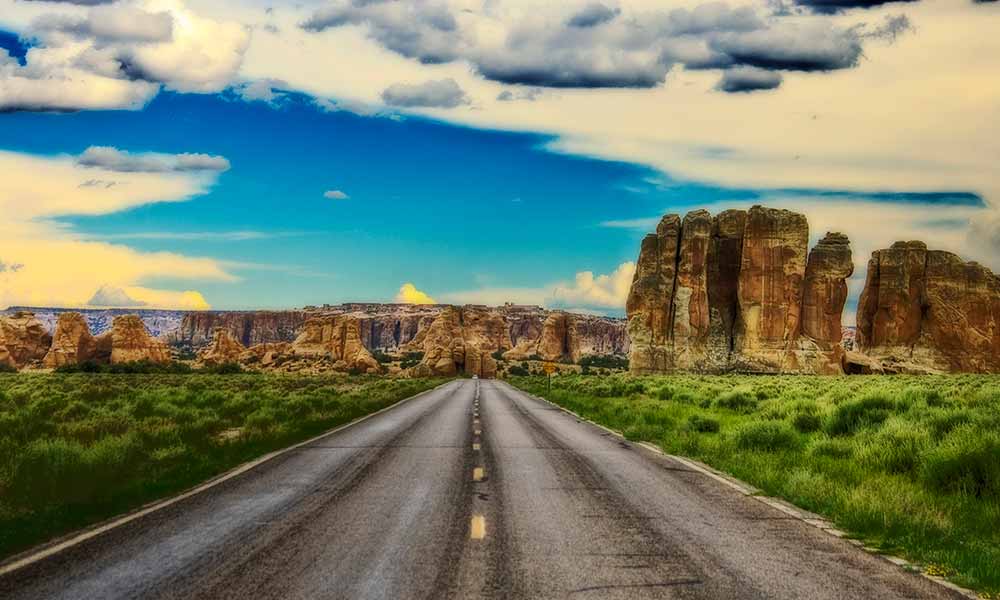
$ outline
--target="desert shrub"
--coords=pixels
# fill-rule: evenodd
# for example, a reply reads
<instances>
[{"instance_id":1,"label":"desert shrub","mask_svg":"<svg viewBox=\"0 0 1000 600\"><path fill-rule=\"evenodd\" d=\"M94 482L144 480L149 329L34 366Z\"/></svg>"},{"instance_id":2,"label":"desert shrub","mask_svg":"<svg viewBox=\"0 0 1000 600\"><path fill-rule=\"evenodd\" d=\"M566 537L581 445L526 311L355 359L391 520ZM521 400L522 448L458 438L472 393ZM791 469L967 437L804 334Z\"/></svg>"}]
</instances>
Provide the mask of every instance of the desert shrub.
<instances>
[{"instance_id":1,"label":"desert shrub","mask_svg":"<svg viewBox=\"0 0 1000 600\"><path fill-rule=\"evenodd\" d=\"M930 412L926 417L925 421L932 434L936 439L940 439L958 426L973 422L973 413L966 409L937 409Z\"/></svg>"},{"instance_id":2,"label":"desert shrub","mask_svg":"<svg viewBox=\"0 0 1000 600\"><path fill-rule=\"evenodd\" d=\"M824 435L820 435L810 440L807 451L810 455L818 457L839 458L849 458L853 456L854 452L854 445L850 440L841 438L831 438Z\"/></svg>"},{"instance_id":3,"label":"desert shrub","mask_svg":"<svg viewBox=\"0 0 1000 600\"><path fill-rule=\"evenodd\" d=\"M375 360L381 364L385 364L393 362L394 358L381 350L377 349L370 351Z\"/></svg>"},{"instance_id":4,"label":"desert shrub","mask_svg":"<svg viewBox=\"0 0 1000 600\"><path fill-rule=\"evenodd\" d=\"M880 424L887 419L895 408L895 403L887 394L875 392L863 396L857 399L846 401L836 406L826 422L826 431L832 435L845 435L853 433L862 428Z\"/></svg>"},{"instance_id":5,"label":"desert shrub","mask_svg":"<svg viewBox=\"0 0 1000 600\"><path fill-rule=\"evenodd\" d=\"M687 421L687 428L692 431L704 433L717 433L720 429L720 424L718 420L713 418L697 414L690 415Z\"/></svg>"},{"instance_id":6,"label":"desert shrub","mask_svg":"<svg viewBox=\"0 0 1000 600\"><path fill-rule=\"evenodd\" d=\"M490 355L497 361L501 361L505 360L503 354L504 356L505 349L504 351L502 348L495 351Z\"/></svg>"},{"instance_id":7,"label":"desert shrub","mask_svg":"<svg viewBox=\"0 0 1000 600\"><path fill-rule=\"evenodd\" d=\"M891 418L873 435L869 436L862 442L858 451L858 458L876 468L895 473L908 473L916 471L919 464L921 455L930 444L931 438L929 431L920 424L898 418Z\"/></svg>"},{"instance_id":8,"label":"desert shrub","mask_svg":"<svg viewBox=\"0 0 1000 600\"><path fill-rule=\"evenodd\" d=\"M927 452L923 458L922 478L927 485L938 490L963 493L979 497L989 494L1000 494L1000 435L995 431L983 431L972 425L964 425L956 428L945 437L938 446Z\"/></svg>"},{"instance_id":9,"label":"desert shrub","mask_svg":"<svg viewBox=\"0 0 1000 600\"><path fill-rule=\"evenodd\" d=\"M759 400L752 390L741 388L737 388L721 394L716 397L714 401L714 406L743 413L748 413L752 412L757 408Z\"/></svg>"},{"instance_id":10,"label":"desert shrub","mask_svg":"<svg viewBox=\"0 0 1000 600\"><path fill-rule=\"evenodd\" d=\"M795 448L799 443L799 439L795 430L785 422L775 421L749 421L738 426L734 431L734 439L739 448L749 450L772 451Z\"/></svg>"},{"instance_id":11,"label":"desert shrub","mask_svg":"<svg viewBox=\"0 0 1000 600\"><path fill-rule=\"evenodd\" d=\"M89 494L90 485L86 471L85 447L78 442L62 439L40 439L32 442L17 455L9 485L10 493L23 502L39 505L47 505L62 498L71 503L79 501L80 497Z\"/></svg>"},{"instance_id":12,"label":"desert shrub","mask_svg":"<svg viewBox=\"0 0 1000 600\"><path fill-rule=\"evenodd\" d=\"M516 364L509 367L507 371L508 374L514 376L529 376L530 374L529 370L520 364Z\"/></svg>"},{"instance_id":13,"label":"desert shrub","mask_svg":"<svg viewBox=\"0 0 1000 600\"><path fill-rule=\"evenodd\" d=\"M674 387L668 385L658 388L655 393L655 397L660 400L667 401L671 400L675 397L676 391Z\"/></svg>"},{"instance_id":14,"label":"desert shrub","mask_svg":"<svg viewBox=\"0 0 1000 600\"><path fill-rule=\"evenodd\" d=\"M7 363L0 363L0 374L4 374L17 373L18 371L16 367Z\"/></svg>"},{"instance_id":15,"label":"desert shrub","mask_svg":"<svg viewBox=\"0 0 1000 600\"><path fill-rule=\"evenodd\" d=\"M586 367L597 367L610 369L625 370L629 368L629 360L625 357L610 355L585 355L578 360L580 365Z\"/></svg>"},{"instance_id":16,"label":"desert shrub","mask_svg":"<svg viewBox=\"0 0 1000 600\"><path fill-rule=\"evenodd\" d=\"M792 416L791 421L792 426L798 431L804 433L809 433L817 431L822 427L822 418L818 413L798 412Z\"/></svg>"}]
</instances>

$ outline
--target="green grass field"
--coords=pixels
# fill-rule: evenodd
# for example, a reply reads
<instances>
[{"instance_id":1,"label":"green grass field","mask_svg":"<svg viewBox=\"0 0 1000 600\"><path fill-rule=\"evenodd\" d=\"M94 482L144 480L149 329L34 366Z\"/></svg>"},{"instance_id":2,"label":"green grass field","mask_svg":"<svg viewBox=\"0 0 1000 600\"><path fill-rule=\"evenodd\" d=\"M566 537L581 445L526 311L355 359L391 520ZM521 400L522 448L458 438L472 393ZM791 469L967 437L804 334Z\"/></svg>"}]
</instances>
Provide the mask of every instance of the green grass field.
<instances>
[{"instance_id":1,"label":"green grass field","mask_svg":"<svg viewBox=\"0 0 1000 600\"><path fill-rule=\"evenodd\" d=\"M260 455L310 437L440 384L443 380L414 380L367 377L322 377L266 375L142 374L0 374L0 559L62 533L93 523L187 488Z\"/></svg>"},{"instance_id":2,"label":"green grass field","mask_svg":"<svg viewBox=\"0 0 1000 600\"><path fill-rule=\"evenodd\" d=\"M930 377L880 376L846 378L774 376L553 377L550 392L543 377L513 378L512 383L624 434L628 439L655 443L668 453L695 458L808 510L823 514L847 532L885 551L899 554L959 583L984 592L984 596L1000 593L1000 376L959 375Z\"/></svg>"}]
</instances>

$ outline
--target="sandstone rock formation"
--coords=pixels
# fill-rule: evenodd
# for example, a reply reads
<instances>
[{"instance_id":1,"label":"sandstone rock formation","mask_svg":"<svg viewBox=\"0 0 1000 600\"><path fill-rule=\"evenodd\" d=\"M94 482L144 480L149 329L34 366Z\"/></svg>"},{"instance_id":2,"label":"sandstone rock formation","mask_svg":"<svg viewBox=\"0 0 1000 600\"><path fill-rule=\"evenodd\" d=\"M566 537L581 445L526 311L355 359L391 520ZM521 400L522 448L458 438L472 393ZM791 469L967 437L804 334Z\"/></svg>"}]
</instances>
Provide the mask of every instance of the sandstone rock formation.
<instances>
[{"instance_id":1,"label":"sandstone rock formation","mask_svg":"<svg viewBox=\"0 0 1000 600\"><path fill-rule=\"evenodd\" d=\"M923 242L895 242L889 249L876 251L869 262L866 282L858 305L856 345L860 351L881 362L884 369L891 372L1000 372L1000 279L986 268L974 262L966 262L950 252L929 250Z\"/></svg>"},{"instance_id":2,"label":"sandstone rock formation","mask_svg":"<svg viewBox=\"0 0 1000 600\"><path fill-rule=\"evenodd\" d=\"M110 337L105 336L101 343L92 335L86 320L82 314L75 312L67 312L59 314L55 327L50 348L44 358L43 365L48 368L55 368L66 365L83 363L89 361L96 361L107 362L110 358Z\"/></svg>"},{"instance_id":3,"label":"sandstone rock formation","mask_svg":"<svg viewBox=\"0 0 1000 600\"><path fill-rule=\"evenodd\" d=\"M535 356L546 361L571 362L578 362L581 356L580 345L580 337L578 333L576 316L561 312L553 312L543 322L541 333L536 338L524 338L512 349L504 353L504 358L514 360L525 360Z\"/></svg>"},{"instance_id":4,"label":"sandstone rock formation","mask_svg":"<svg viewBox=\"0 0 1000 600\"><path fill-rule=\"evenodd\" d=\"M18 311L11 315L0 317L0 363L15 368L21 368L33 362L43 359L51 343L51 337L42 322L35 318L33 313L26 311Z\"/></svg>"},{"instance_id":5,"label":"sandstone rock formation","mask_svg":"<svg viewBox=\"0 0 1000 600\"><path fill-rule=\"evenodd\" d=\"M846 290L843 258L850 267L850 250L842 234L829 234L816 248L812 267L807 278L808 225L804 216L792 212L755 206L748 211L726 211L713 218L706 210L689 212L682 221L678 215L665 215L654 233L644 238L626 308L631 345L630 368L636 374L678 371L715 372L727 371L829 373L841 371L839 337L834 345L829 340L831 330L840 331L841 289ZM808 295L810 323L805 331L802 326L803 298Z\"/></svg>"},{"instance_id":6,"label":"sandstone rock formation","mask_svg":"<svg viewBox=\"0 0 1000 600\"><path fill-rule=\"evenodd\" d=\"M848 238L841 233L828 233L811 251L807 262L803 294L802 317L802 332L812 339L830 344L840 344L843 337L843 329L841 316L848 297L848 290L846 281L854 272L853 259Z\"/></svg>"},{"instance_id":7,"label":"sandstone rock formation","mask_svg":"<svg viewBox=\"0 0 1000 600\"><path fill-rule=\"evenodd\" d=\"M234 338L230 330L224 327L217 327L214 331L211 343L199 352L198 357L199 362L206 365L220 365L241 362L247 349L244 345Z\"/></svg>"},{"instance_id":8,"label":"sandstone rock formation","mask_svg":"<svg viewBox=\"0 0 1000 600\"><path fill-rule=\"evenodd\" d=\"M136 315L126 315L115 318L110 333L111 342L110 363L115 364L143 361L147 361L155 363L165 363L171 360L170 352L164 342L151 336L147 330L141 318Z\"/></svg>"},{"instance_id":9,"label":"sandstone rock formation","mask_svg":"<svg viewBox=\"0 0 1000 600\"><path fill-rule=\"evenodd\" d=\"M447 306L429 326L418 333L416 338L402 348L403 352L423 352L423 358L420 365L414 368L414 375L440 375L449 376L463 373L488 378L494 377L496 373L496 361L491 354L497 351L505 351L511 348L509 333L504 320L498 313L485 307L468 306L462 307Z\"/></svg>"},{"instance_id":10,"label":"sandstone rock formation","mask_svg":"<svg viewBox=\"0 0 1000 600\"><path fill-rule=\"evenodd\" d=\"M419 347L425 331L446 309L446 305L423 305L350 303L341 305L309 307L301 311L225 312L202 312L185 314L180 327L169 337L170 343L198 350L212 343L214 327L225 327L236 340L248 348L260 343L271 343L294 340L307 318L323 316L350 315L358 319L362 343L369 351L400 352L405 347ZM553 312L536 306L508 305L495 308L470 306L464 308L497 315L501 321L492 320L494 329L484 336L501 340L496 346L506 348L522 343L531 344L540 340L545 322ZM589 315L574 315L579 343L579 355L626 355L630 347L623 320Z\"/></svg>"},{"instance_id":11,"label":"sandstone rock formation","mask_svg":"<svg viewBox=\"0 0 1000 600\"><path fill-rule=\"evenodd\" d=\"M361 342L359 319L346 315L315 317L307 320L298 336L290 346L291 356L312 359L326 359L333 362L333 370L348 371L355 371L363 373L377 373L380 369L379 364Z\"/></svg>"}]
</instances>

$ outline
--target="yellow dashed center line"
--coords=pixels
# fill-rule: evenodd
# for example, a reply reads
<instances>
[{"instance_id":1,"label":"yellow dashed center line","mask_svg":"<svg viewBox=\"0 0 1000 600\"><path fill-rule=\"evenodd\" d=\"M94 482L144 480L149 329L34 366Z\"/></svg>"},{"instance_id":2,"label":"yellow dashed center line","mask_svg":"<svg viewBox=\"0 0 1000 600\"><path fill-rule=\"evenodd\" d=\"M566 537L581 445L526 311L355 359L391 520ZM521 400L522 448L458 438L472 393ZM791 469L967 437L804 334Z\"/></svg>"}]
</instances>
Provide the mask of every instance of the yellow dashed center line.
<instances>
[{"instance_id":1,"label":"yellow dashed center line","mask_svg":"<svg viewBox=\"0 0 1000 600\"><path fill-rule=\"evenodd\" d=\"M470 539L477 540L485 539L486 534L486 524L485 517L481 515L472 516L470 527Z\"/></svg>"}]
</instances>

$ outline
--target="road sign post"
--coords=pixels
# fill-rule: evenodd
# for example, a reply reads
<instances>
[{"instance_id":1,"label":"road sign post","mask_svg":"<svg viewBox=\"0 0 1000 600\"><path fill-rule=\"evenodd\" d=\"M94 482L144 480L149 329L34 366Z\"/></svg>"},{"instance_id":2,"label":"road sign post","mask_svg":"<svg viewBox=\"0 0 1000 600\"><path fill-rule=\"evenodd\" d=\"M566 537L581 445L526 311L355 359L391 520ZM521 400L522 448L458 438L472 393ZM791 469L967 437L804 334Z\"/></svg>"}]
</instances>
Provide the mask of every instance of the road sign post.
<instances>
[{"instance_id":1,"label":"road sign post","mask_svg":"<svg viewBox=\"0 0 1000 600\"><path fill-rule=\"evenodd\" d=\"M557 369L554 363L550 362L544 362L543 368L547 375L547 391L551 393L551 376Z\"/></svg>"}]
</instances>

